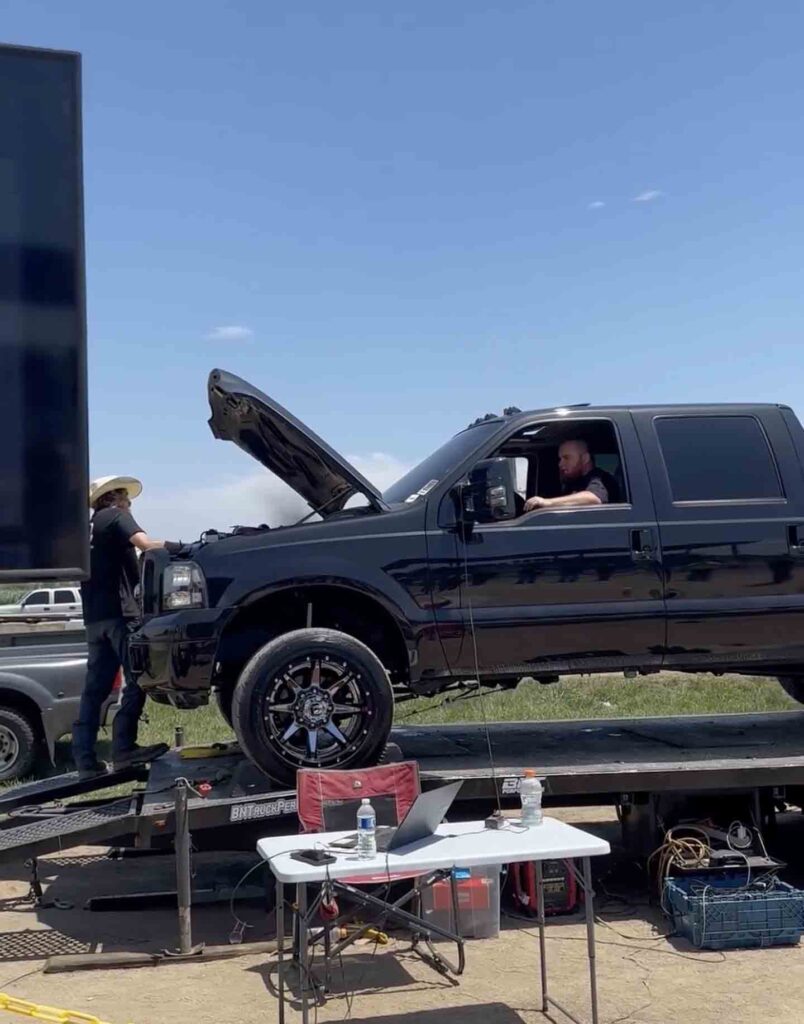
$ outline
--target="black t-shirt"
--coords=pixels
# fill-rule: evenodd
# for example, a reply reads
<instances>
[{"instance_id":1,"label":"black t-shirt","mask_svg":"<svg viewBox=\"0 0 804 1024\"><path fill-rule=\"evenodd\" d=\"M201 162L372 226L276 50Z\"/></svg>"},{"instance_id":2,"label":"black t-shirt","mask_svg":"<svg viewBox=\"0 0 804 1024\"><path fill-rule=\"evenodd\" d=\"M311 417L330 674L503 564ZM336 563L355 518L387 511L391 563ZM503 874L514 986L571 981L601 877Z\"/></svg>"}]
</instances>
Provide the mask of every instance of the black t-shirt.
<instances>
[{"instance_id":1,"label":"black t-shirt","mask_svg":"<svg viewBox=\"0 0 804 1024\"><path fill-rule=\"evenodd\" d=\"M110 507L93 514L90 529L90 579L82 585L82 594L84 621L89 623L122 618L121 586L131 581L133 548L129 539L135 534L142 531L129 512L115 507Z\"/></svg>"},{"instance_id":2,"label":"black t-shirt","mask_svg":"<svg viewBox=\"0 0 804 1024\"><path fill-rule=\"evenodd\" d=\"M587 491L597 496L603 504L619 501L618 487L616 481L609 473L595 468L585 475L566 482L564 486L564 493L575 493Z\"/></svg>"}]
</instances>

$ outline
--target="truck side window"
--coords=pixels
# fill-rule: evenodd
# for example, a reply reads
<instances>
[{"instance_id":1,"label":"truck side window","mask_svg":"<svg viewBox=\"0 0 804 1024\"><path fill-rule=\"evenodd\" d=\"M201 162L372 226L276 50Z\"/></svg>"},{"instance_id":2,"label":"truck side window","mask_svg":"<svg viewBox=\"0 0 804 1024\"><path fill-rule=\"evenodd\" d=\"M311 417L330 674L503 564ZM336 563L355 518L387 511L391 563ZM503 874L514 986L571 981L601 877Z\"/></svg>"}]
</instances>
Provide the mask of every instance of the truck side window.
<instances>
[{"instance_id":1,"label":"truck side window","mask_svg":"<svg viewBox=\"0 0 804 1024\"><path fill-rule=\"evenodd\" d=\"M43 590L41 591L34 592L27 597L24 602L24 607L29 607L35 605L44 605L49 604L50 600L49 592Z\"/></svg>"},{"instance_id":2,"label":"truck side window","mask_svg":"<svg viewBox=\"0 0 804 1024\"><path fill-rule=\"evenodd\" d=\"M777 500L784 497L776 465L763 429L753 416L690 416L686 417L659 417L654 422L669 480L673 502L761 500Z\"/></svg>"},{"instance_id":3,"label":"truck side window","mask_svg":"<svg viewBox=\"0 0 804 1024\"><path fill-rule=\"evenodd\" d=\"M75 603L75 596L72 591L66 590L55 590L55 604L70 604Z\"/></svg>"}]
</instances>

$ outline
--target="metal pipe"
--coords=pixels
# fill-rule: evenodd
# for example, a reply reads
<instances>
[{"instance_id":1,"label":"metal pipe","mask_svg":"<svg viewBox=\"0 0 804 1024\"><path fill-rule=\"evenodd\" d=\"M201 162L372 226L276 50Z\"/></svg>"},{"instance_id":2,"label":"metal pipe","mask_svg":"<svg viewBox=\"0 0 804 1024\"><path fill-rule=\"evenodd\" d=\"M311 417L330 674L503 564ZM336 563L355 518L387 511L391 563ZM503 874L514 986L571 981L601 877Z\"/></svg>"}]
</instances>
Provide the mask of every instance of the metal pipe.
<instances>
[{"instance_id":1,"label":"metal pipe","mask_svg":"<svg viewBox=\"0 0 804 1024\"><path fill-rule=\"evenodd\" d=\"M590 979L591 1005L592 1015L592 1024L598 1024L598 1008L596 978L594 903L594 891L592 883L591 864L590 857L585 857L583 863L588 952Z\"/></svg>"},{"instance_id":2,"label":"metal pipe","mask_svg":"<svg viewBox=\"0 0 804 1024\"><path fill-rule=\"evenodd\" d=\"M279 1024L284 1024L285 1020L284 992L285 976L284 946L285 912L284 883L276 879L276 922L277 944L278 980Z\"/></svg>"},{"instance_id":3,"label":"metal pipe","mask_svg":"<svg viewBox=\"0 0 804 1024\"><path fill-rule=\"evenodd\" d=\"M192 951L191 902L191 838L189 828L188 799L188 788L185 780L179 779L176 784L175 801L175 835L174 844L176 856L177 895L179 935L179 953L188 956Z\"/></svg>"},{"instance_id":4,"label":"metal pipe","mask_svg":"<svg viewBox=\"0 0 804 1024\"><path fill-rule=\"evenodd\" d=\"M548 990L546 956L544 887L543 868L542 862L537 860L535 864L537 899L537 915L539 935L542 1006L542 1013L548 1012Z\"/></svg>"},{"instance_id":5,"label":"metal pipe","mask_svg":"<svg viewBox=\"0 0 804 1024\"><path fill-rule=\"evenodd\" d=\"M309 973L307 886L307 882L298 882L297 887L297 913L299 944L298 950L300 974L300 989L302 1009L302 1024L309 1024L309 988L311 981Z\"/></svg>"}]
</instances>

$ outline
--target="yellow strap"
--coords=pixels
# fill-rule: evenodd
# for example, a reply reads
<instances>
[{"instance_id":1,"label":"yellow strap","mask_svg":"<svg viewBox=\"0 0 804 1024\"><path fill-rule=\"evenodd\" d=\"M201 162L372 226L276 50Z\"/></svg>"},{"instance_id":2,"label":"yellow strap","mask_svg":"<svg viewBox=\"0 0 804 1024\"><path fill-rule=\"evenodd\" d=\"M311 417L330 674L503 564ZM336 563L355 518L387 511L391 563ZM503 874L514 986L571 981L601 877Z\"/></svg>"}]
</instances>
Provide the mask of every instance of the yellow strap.
<instances>
[{"instance_id":1,"label":"yellow strap","mask_svg":"<svg viewBox=\"0 0 804 1024\"><path fill-rule=\"evenodd\" d=\"M16 998L0 992L0 1009L12 1013L53 1024L107 1024L95 1016L83 1013L35 1003L22 999Z\"/></svg>"},{"instance_id":2,"label":"yellow strap","mask_svg":"<svg viewBox=\"0 0 804 1024\"><path fill-rule=\"evenodd\" d=\"M234 743L219 743L201 746L190 746L182 747L180 751L180 757L183 759L194 759L226 756L240 752L239 744Z\"/></svg>"}]
</instances>

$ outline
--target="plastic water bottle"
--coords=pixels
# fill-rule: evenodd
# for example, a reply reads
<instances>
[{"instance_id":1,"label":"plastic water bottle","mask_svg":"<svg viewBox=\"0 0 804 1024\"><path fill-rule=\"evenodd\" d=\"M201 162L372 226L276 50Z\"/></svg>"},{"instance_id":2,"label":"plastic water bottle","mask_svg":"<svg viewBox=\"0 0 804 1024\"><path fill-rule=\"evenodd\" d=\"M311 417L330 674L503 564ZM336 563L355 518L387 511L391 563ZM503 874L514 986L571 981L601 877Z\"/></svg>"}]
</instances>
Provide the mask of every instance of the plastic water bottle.
<instances>
[{"instance_id":1,"label":"plastic water bottle","mask_svg":"<svg viewBox=\"0 0 804 1024\"><path fill-rule=\"evenodd\" d=\"M543 787L534 769L526 769L522 780L520 789L521 807L521 823L526 826L532 826L541 825L543 821L542 801Z\"/></svg>"},{"instance_id":2,"label":"plastic water bottle","mask_svg":"<svg viewBox=\"0 0 804 1024\"><path fill-rule=\"evenodd\" d=\"M358 837L357 854L359 859L372 859L376 854L376 814L368 798L363 798L357 814L357 833Z\"/></svg>"}]
</instances>

